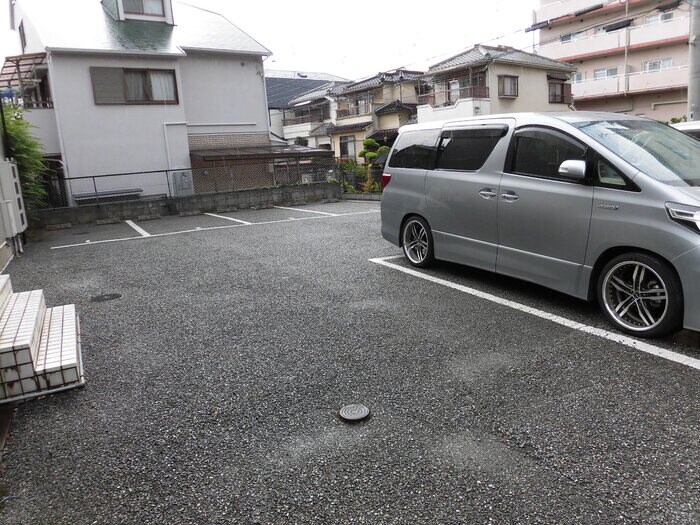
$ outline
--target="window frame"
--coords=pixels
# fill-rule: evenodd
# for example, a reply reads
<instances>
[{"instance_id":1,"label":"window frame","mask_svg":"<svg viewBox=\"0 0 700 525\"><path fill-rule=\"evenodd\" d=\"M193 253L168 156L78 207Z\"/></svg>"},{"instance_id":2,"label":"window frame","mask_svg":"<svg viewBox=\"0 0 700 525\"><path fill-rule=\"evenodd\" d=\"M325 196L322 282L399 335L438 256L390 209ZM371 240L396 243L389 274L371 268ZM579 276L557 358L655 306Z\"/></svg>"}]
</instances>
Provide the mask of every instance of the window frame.
<instances>
[{"instance_id":1,"label":"window frame","mask_svg":"<svg viewBox=\"0 0 700 525\"><path fill-rule=\"evenodd\" d=\"M602 80L608 78L613 78L619 76L620 76L619 71L619 66L615 66L613 67L609 67L599 68L594 70L594 80ZM596 78L596 73L600 71L605 71L605 76L597 77ZM611 70L615 70L615 74L613 75L608 74Z\"/></svg>"},{"instance_id":2,"label":"window frame","mask_svg":"<svg viewBox=\"0 0 700 525\"><path fill-rule=\"evenodd\" d=\"M548 83L548 97L549 103L564 104L570 104L574 101L572 99L571 84L565 81L549 80ZM556 93L555 95L555 99L553 99L553 95L551 89L553 85L557 86L561 86L560 91L560 99L556 99ZM568 88L565 86L569 86Z\"/></svg>"},{"instance_id":3,"label":"window frame","mask_svg":"<svg viewBox=\"0 0 700 525\"><path fill-rule=\"evenodd\" d=\"M19 34L22 51L22 53L25 53L27 45L26 33L23 20L21 20L18 27L18 32Z\"/></svg>"},{"instance_id":4,"label":"window frame","mask_svg":"<svg viewBox=\"0 0 700 525\"><path fill-rule=\"evenodd\" d=\"M356 149L357 137L354 135L343 135L339 137L339 152L341 158L357 158L357 147ZM343 153L343 146L349 145L347 144L352 144L353 151L351 156L348 152L345 156ZM350 138L352 140L346 140Z\"/></svg>"},{"instance_id":5,"label":"window frame","mask_svg":"<svg viewBox=\"0 0 700 525\"><path fill-rule=\"evenodd\" d=\"M132 15L152 17L159 18L163 18L166 16L165 5L165 0L159 0L162 8L162 14L153 14L145 13L144 0L137 0L140 2L142 11L141 12L133 11L127 11L123 1L122 6L125 15Z\"/></svg>"},{"instance_id":6,"label":"window frame","mask_svg":"<svg viewBox=\"0 0 700 525\"><path fill-rule=\"evenodd\" d=\"M673 57L665 57L667 58L648 60L643 63L643 72L647 73L663 71L664 70L673 68ZM660 65L657 69L653 69L649 68L649 64L654 64L657 63ZM664 66L664 62L668 61L668 65Z\"/></svg>"},{"instance_id":7,"label":"window frame","mask_svg":"<svg viewBox=\"0 0 700 525\"><path fill-rule=\"evenodd\" d=\"M498 94L499 98L508 98L513 99L518 98L519 94L519 77L515 75L498 75ZM510 79L514 80L514 90L515 94L506 94L506 79Z\"/></svg>"},{"instance_id":8,"label":"window frame","mask_svg":"<svg viewBox=\"0 0 700 525\"><path fill-rule=\"evenodd\" d=\"M568 133L559 129L549 126L534 124L528 124L514 129L504 167L504 172L514 175L555 182L583 185L591 185L591 180L589 160L591 147L579 139ZM542 175L518 172L514 170L514 166L516 158L516 147L517 139L519 134L531 130L545 132L551 135L562 137L567 141L584 148L584 159L587 165L586 173L586 178L582 180L577 180L564 177L550 177Z\"/></svg>"},{"instance_id":9,"label":"window frame","mask_svg":"<svg viewBox=\"0 0 700 525\"><path fill-rule=\"evenodd\" d=\"M443 130L439 134L434 156L434 160L432 170L437 171L456 173L477 173L484 167L502 139L508 135L510 128L507 124L488 124L487 125L459 128ZM487 131L500 131L501 134L496 141L493 147L479 168L470 170L468 169L444 168L439 166L444 149L443 144L443 140L454 138L447 135L454 133L474 131Z\"/></svg>"},{"instance_id":10,"label":"window frame","mask_svg":"<svg viewBox=\"0 0 700 525\"><path fill-rule=\"evenodd\" d=\"M104 105L108 106L121 105L179 105L179 91L177 83L177 74L175 69L153 68L131 68L109 67L90 67L90 73L93 92L93 98L95 105L101 106ZM175 98L171 100L140 100L138 101L128 100L128 92L126 80L126 72L142 72L147 73L147 77L150 84L150 72L170 73L173 79L174 91ZM111 69L120 71L123 101L117 102L97 102L97 93L93 71L99 69ZM149 87L152 97L152 89L149 85Z\"/></svg>"}]
</instances>

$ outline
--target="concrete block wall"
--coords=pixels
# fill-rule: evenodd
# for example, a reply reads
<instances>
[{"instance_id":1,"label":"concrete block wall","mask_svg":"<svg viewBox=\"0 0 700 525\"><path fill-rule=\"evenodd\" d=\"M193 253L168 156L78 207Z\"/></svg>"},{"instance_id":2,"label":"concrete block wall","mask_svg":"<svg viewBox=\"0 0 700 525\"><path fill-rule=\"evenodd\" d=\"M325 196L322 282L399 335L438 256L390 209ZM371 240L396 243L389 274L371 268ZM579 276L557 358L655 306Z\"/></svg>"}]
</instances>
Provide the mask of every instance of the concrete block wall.
<instances>
[{"instance_id":1,"label":"concrete block wall","mask_svg":"<svg viewBox=\"0 0 700 525\"><path fill-rule=\"evenodd\" d=\"M228 134L190 134L188 137L190 151L236 148L244 147L265 146L270 144L269 134L253 133L232 133Z\"/></svg>"},{"instance_id":2,"label":"concrete block wall","mask_svg":"<svg viewBox=\"0 0 700 525\"><path fill-rule=\"evenodd\" d=\"M155 218L168 215L232 211L239 209L270 207L274 205L298 205L311 202L326 201L335 201L341 199L341 188L339 183L319 183L246 190L234 192L201 194L169 199L165 198L142 201L137 200L112 203L105 203L39 211L39 227L49 227L63 225L87 224L99 221L118 221L132 219Z\"/></svg>"}]
</instances>

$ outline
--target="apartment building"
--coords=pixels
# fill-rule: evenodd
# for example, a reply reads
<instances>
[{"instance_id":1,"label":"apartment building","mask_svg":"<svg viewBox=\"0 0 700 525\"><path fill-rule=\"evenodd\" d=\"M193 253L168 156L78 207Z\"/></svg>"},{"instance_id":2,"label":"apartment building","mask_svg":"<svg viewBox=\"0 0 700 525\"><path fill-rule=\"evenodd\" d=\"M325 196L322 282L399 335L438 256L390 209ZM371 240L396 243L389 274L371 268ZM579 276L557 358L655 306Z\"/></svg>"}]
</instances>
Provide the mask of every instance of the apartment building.
<instances>
[{"instance_id":1,"label":"apartment building","mask_svg":"<svg viewBox=\"0 0 700 525\"><path fill-rule=\"evenodd\" d=\"M535 22L531 29L539 31L538 54L571 63L579 70L573 77L572 92L576 109L610 111L649 117L661 121L667 121L687 115L688 47L690 21L689 4L676 0L541 0L540 8L536 11Z\"/></svg>"}]
</instances>

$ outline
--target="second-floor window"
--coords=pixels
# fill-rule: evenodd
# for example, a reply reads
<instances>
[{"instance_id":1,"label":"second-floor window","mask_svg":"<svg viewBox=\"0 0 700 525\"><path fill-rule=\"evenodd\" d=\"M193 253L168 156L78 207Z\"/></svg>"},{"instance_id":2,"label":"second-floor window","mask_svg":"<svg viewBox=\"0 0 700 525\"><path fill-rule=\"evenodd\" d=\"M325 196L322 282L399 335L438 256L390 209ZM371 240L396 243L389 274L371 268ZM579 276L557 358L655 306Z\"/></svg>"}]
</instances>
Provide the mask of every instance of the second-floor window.
<instances>
[{"instance_id":1,"label":"second-floor window","mask_svg":"<svg viewBox=\"0 0 700 525\"><path fill-rule=\"evenodd\" d=\"M518 97L518 76L503 75L499 75L498 77L499 97L514 98Z\"/></svg>"},{"instance_id":2,"label":"second-floor window","mask_svg":"<svg viewBox=\"0 0 700 525\"><path fill-rule=\"evenodd\" d=\"M584 81L585 80L585 76L583 72L578 72L573 74L572 73L571 79L572 83L579 83Z\"/></svg>"},{"instance_id":3,"label":"second-floor window","mask_svg":"<svg viewBox=\"0 0 700 525\"><path fill-rule=\"evenodd\" d=\"M666 12L656 13L645 17L645 24L654 24L672 20L674 16L674 11L668 11Z\"/></svg>"},{"instance_id":4,"label":"second-floor window","mask_svg":"<svg viewBox=\"0 0 700 525\"><path fill-rule=\"evenodd\" d=\"M575 32L573 33L566 34L560 36L560 42L562 43L566 43L584 38L586 37L585 32Z\"/></svg>"},{"instance_id":5,"label":"second-floor window","mask_svg":"<svg viewBox=\"0 0 700 525\"><path fill-rule=\"evenodd\" d=\"M549 84L549 103L560 103L569 104L572 102L571 91L571 84L565 83L564 82L550 81Z\"/></svg>"},{"instance_id":6,"label":"second-floor window","mask_svg":"<svg viewBox=\"0 0 700 525\"><path fill-rule=\"evenodd\" d=\"M175 70L137 69L94 67L90 69L93 87L94 100L96 105L121 104L178 104L178 98Z\"/></svg>"},{"instance_id":7,"label":"second-floor window","mask_svg":"<svg viewBox=\"0 0 700 525\"><path fill-rule=\"evenodd\" d=\"M603 68L594 70L594 80L598 80L618 76L618 70L617 66L612 68Z\"/></svg>"},{"instance_id":8,"label":"second-floor window","mask_svg":"<svg viewBox=\"0 0 700 525\"><path fill-rule=\"evenodd\" d=\"M130 14L152 15L157 16L164 16L164 9L163 0L123 0L123 4L125 13Z\"/></svg>"},{"instance_id":9,"label":"second-floor window","mask_svg":"<svg viewBox=\"0 0 700 525\"><path fill-rule=\"evenodd\" d=\"M646 72L652 72L670 68L673 67L673 62L672 58L666 58L662 59L649 61L644 62L643 70Z\"/></svg>"}]
</instances>

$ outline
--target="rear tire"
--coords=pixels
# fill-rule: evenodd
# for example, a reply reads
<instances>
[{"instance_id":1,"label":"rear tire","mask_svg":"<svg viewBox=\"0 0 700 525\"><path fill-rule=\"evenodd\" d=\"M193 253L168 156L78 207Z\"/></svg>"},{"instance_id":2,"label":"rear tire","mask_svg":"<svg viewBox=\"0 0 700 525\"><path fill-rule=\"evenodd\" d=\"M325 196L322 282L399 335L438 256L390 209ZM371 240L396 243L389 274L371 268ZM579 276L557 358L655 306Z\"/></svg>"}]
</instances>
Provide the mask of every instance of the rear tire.
<instances>
[{"instance_id":1,"label":"rear tire","mask_svg":"<svg viewBox=\"0 0 700 525\"><path fill-rule=\"evenodd\" d=\"M660 258L647 253L631 252L616 257L607 263L599 275L597 286L598 301L603 312L616 327L625 333L646 338L661 337L682 329L683 309L683 293L680 281L672 267Z\"/></svg>"},{"instance_id":2,"label":"rear tire","mask_svg":"<svg viewBox=\"0 0 700 525\"><path fill-rule=\"evenodd\" d=\"M424 218L413 215L406 220L401 231L401 245L403 248L403 254L411 265L420 268L426 268L434 263L435 259L433 243L433 234Z\"/></svg>"}]
</instances>

